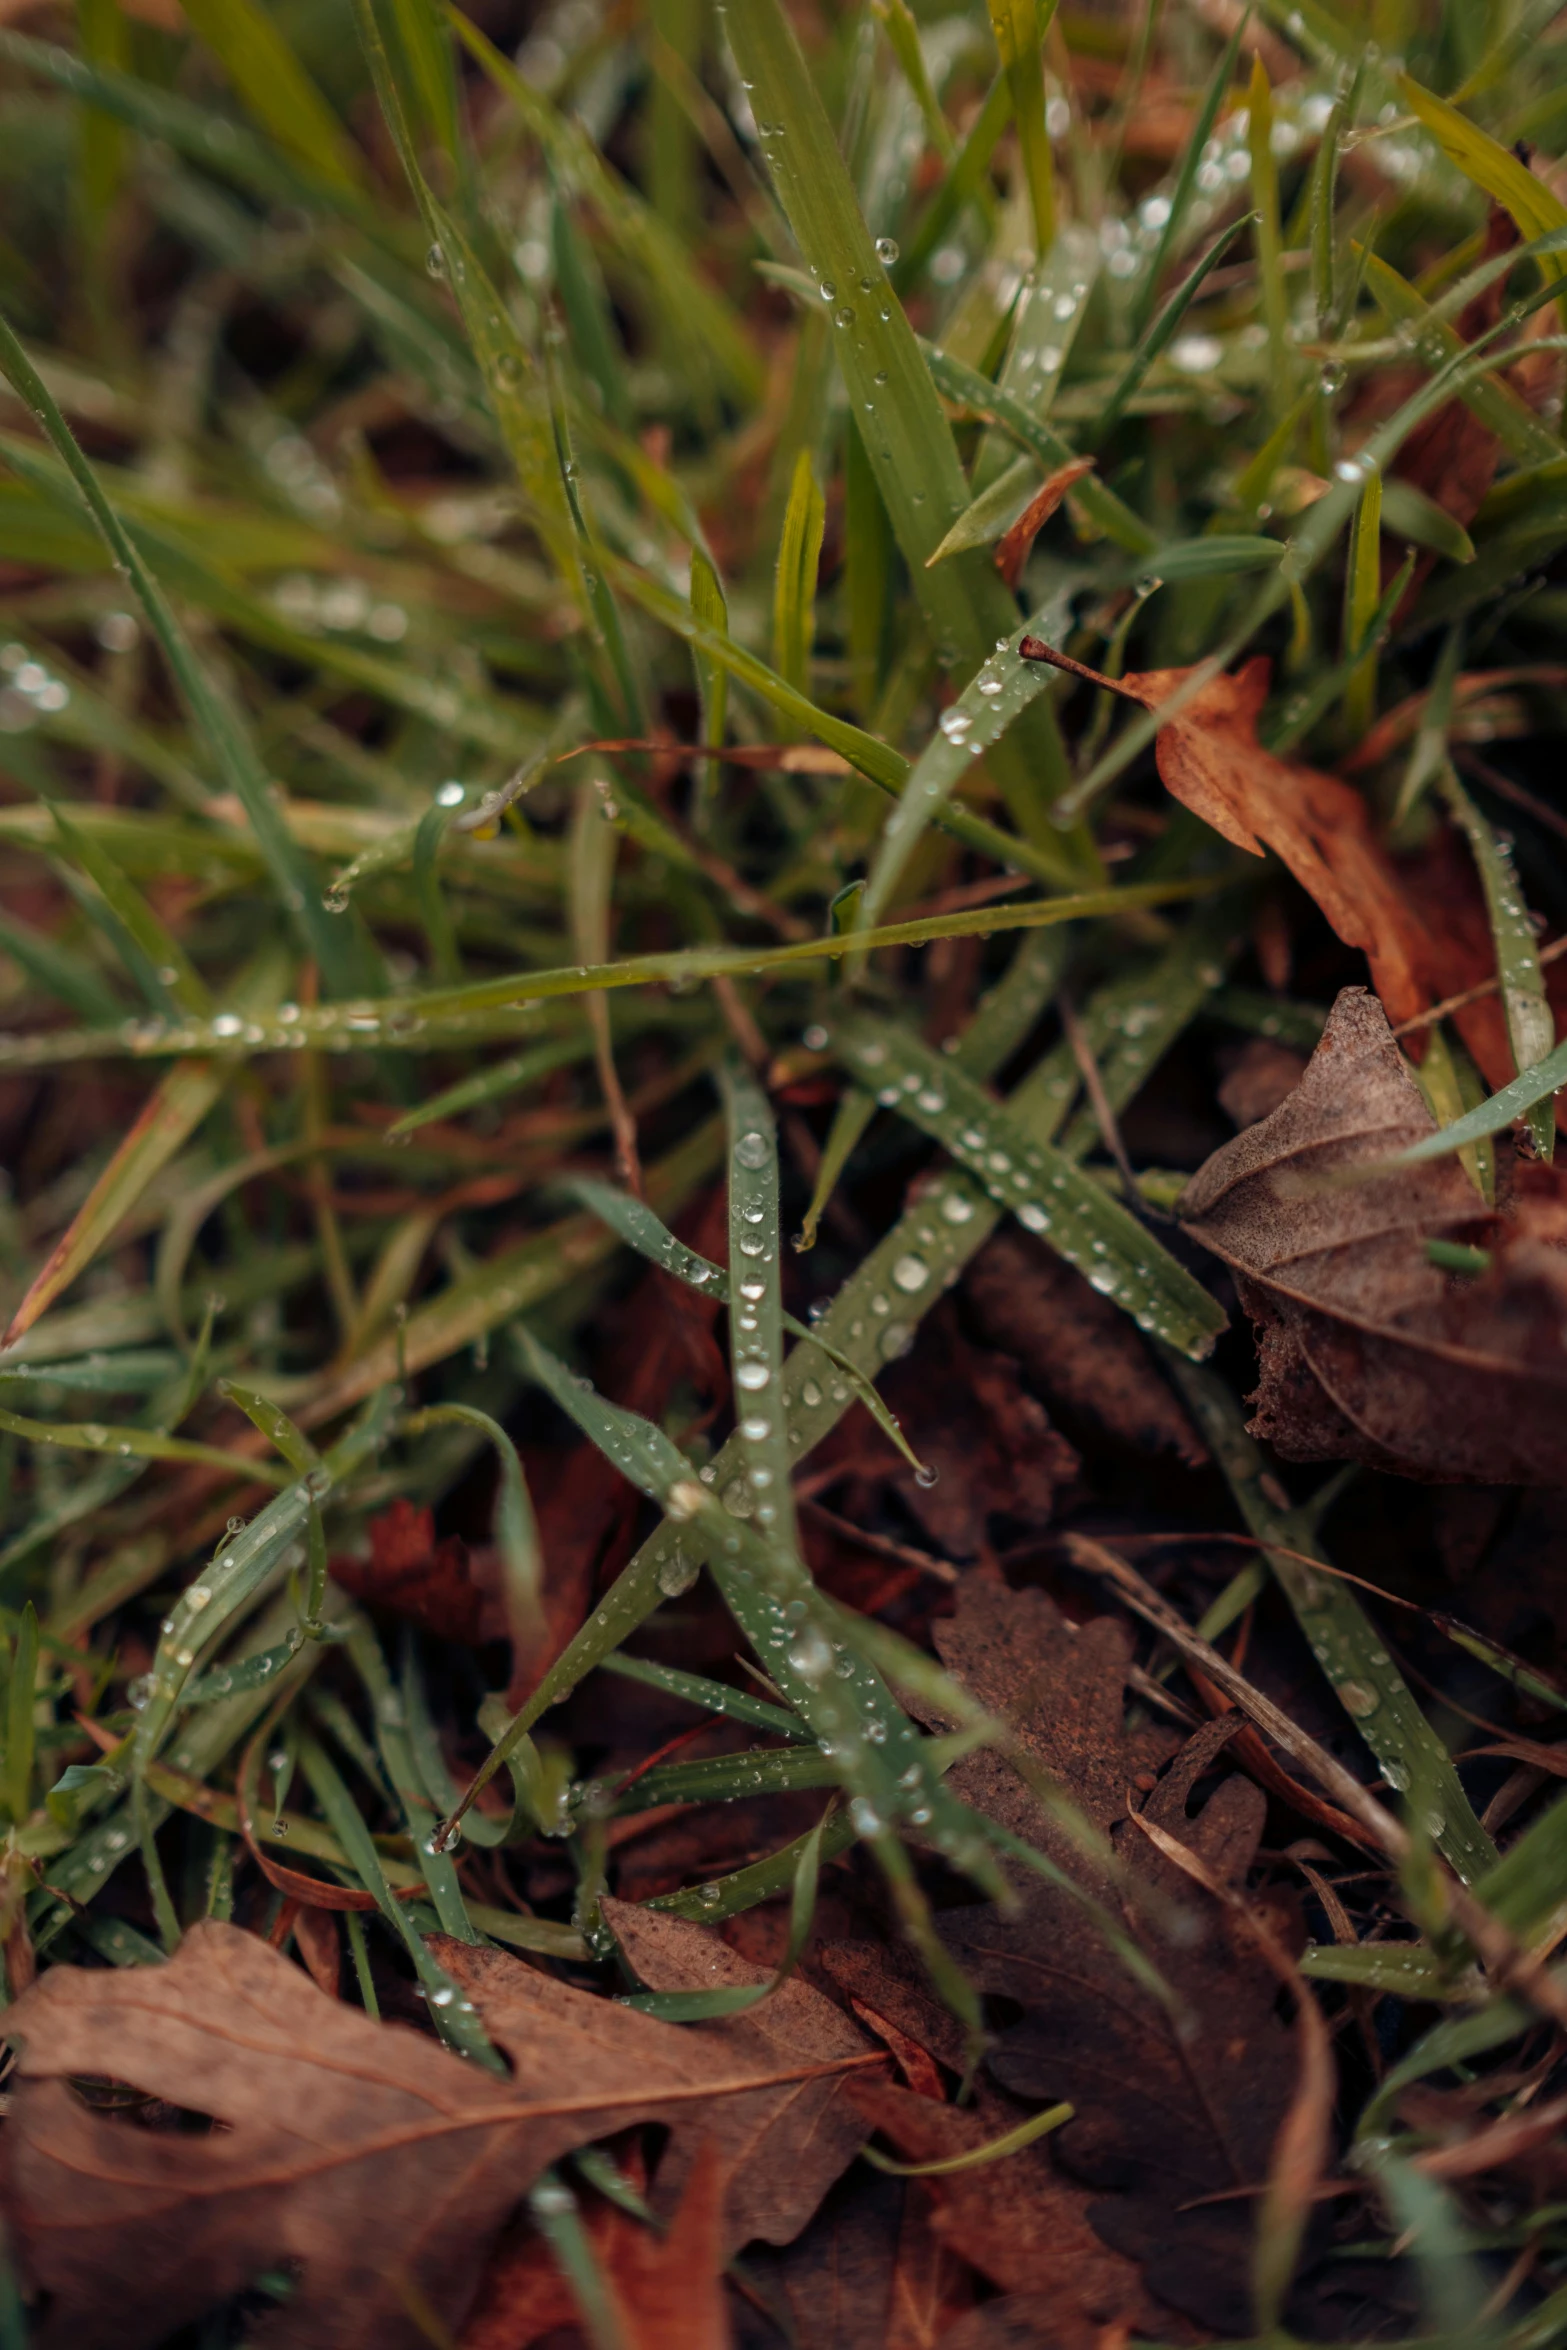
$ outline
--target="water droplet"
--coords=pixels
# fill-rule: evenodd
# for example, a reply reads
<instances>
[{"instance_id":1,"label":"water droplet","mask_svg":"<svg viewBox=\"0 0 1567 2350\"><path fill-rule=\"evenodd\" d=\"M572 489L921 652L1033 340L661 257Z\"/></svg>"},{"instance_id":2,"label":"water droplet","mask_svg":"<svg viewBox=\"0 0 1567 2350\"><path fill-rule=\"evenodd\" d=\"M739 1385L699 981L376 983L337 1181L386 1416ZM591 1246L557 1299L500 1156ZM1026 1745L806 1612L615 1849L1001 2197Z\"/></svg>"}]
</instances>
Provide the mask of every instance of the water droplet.
<instances>
[{"instance_id":1,"label":"water droplet","mask_svg":"<svg viewBox=\"0 0 1567 2350\"><path fill-rule=\"evenodd\" d=\"M446 275L446 259L443 248L437 241L429 246L426 256L426 268L431 277L439 279Z\"/></svg>"},{"instance_id":2,"label":"water droplet","mask_svg":"<svg viewBox=\"0 0 1567 2350\"><path fill-rule=\"evenodd\" d=\"M930 1278L930 1269L920 1257L911 1253L899 1258L893 1266L891 1277L894 1285L907 1294L913 1294L923 1288Z\"/></svg>"},{"instance_id":3,"label":"water droplet","mask_svg":"<svg viewBox=\"0 0 1567 2350\"><path fill-rule=\"evenodd\" d=\"M665 1507L668 1515L678 1522L684 1522L698 1513L704 1505L706 1498L701 1485L690 1479L679 1479L669 1488L665 1498Z\"/></svg>"},{"instance_id":4,"label":"water droplet","mask_svg":"<svg viewBox=\"0 0 1567 2350\"><path fill-rule=\"evenodd\" d=\"M885 268L892 268L900 258L900 249L897 241L889 237L881 237L876 240L875 249L877 258Z\"/></svg>"},{"instance_id":5,"label":"water droplet","mask_svg":"<svg viewBox=\"0 0 1567 2350\"><path fill-rule=\"evenodd\" d=\"M962 1193L954 1191L946 1194L942 1199L940 1211L945 1221L954 1225L963 1225L972 1219L974 1208L972 1200Z\"/></svg>"},{"instance_id":6,"label":"water droplet","mask_svg":"<svg viewBox=\"0 0 1567 2350\"><path fill-rule=\"evenodd\" d=\"M691 1588L696 1581L700 1570L699 1561L688 1559L677 1545L672 1554L660 1564L657 1577L660 1590L666 1597L677 1598Z\"/></svg>"},{"instance_id":7,"label":"water droplet","mask_svg":"<svg viewBox=\"0 0 1567 2350\"><path fill-rule=\"evenodd\" d=\"M915 1471L915 1481L917 1486L927 1490L935 1486L939 1479L939 1472L933 1465L921 1464Z\"/></svg>"},{"instance_id":8,"label":"water droplet","mask_svg":"<svg viewBox=\"0 0 1567 2350\"><path fill-rule=\"evenodd\" d=\"M816 1626L806 1626L794 1639L787 1652L787 1663L799 1677L813 1684L825 1679L832 1669L833 1655L831 1644Z\"/></svg>"},{"instance_id":9,"label":"water droplet","mask_svg":"<svg viewBox=\"0 0 1567 2350\"><path fill-rule=\"evenodd\" d=\"M767 1140L761 1132L751 1132L740 1137L734 1149L735 1162L746 1169L759 1170L767 1165L769 1154Z\"/></svg>"},{"instance_id":10,"label":"water droplet","mask_svg":"<svg viewBox=\"0 0 1567 2350\"><path fill-rule=\"evenodd\" d=\"M766 1388L769 1383L771 1374L767 1362L753 1359L742 1362L736 1366L734 1375L736 1385L748 1393L756 1393Z\"/></svg>"},{"instance_id":11,"label":"water droplet","mask_svg":"<svg viewBox=\"0 0 1567 2350\"><path fill-rule=\"evenodd\" d=\"M852 1800L849 1808L851 1824L858 1836L869 1838L879 1835L883 1830L883 1822L870 1801L861 1795Z\"/></svg>"},{"instance_id":12,"label":"water droplet","mask_svg":"<svg viewBox=\"0 0 1567 2350\"><path fill-rule=\"evenodd\" d=\"M1357 1719L1365 1718L1377 1709L1380 1702L1379 1696L1375 1691L1356 1681L1351 1680L1340 1684L1338 1693L1345 1708Z\"/></svg>"}]
</instances>

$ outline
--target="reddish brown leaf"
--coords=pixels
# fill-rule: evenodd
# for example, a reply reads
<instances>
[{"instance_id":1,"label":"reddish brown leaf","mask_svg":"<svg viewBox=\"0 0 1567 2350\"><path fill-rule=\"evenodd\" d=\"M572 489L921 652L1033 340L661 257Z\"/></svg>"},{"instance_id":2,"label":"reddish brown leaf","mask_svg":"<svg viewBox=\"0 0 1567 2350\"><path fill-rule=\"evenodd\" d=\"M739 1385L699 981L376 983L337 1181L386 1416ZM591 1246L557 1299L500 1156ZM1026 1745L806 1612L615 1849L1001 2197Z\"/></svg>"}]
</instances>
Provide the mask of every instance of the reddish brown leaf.
<instances>
[{"instance_id":1,"label":"reddish brown leaf","mask_svg":"<svg viewBox=\"0 0 1567 2350\"><path fill-rule=\"evenodd\" d=\"M1171 793L1235 845L1255 855L1271 846L1314 900L1342 941L1366 953L1378 993L1396 1022L1412 1018L1435 997L1428 977L1433 955L1432 943L1394 868L1375 838L1367 805L1355 788L1334 777L1269 753L1257 740L1256 725L1268 693L1269 663L1259 656L1237 673L1210 679L1156 735L1156 755L1160 776ZM1155 671L1111 679L1030 638L1023 641L1024 657L1044 659L1154 712L1192 675L1190 670Z\"/></svg>"},{"instance_id":2,"label":"reddish brown leaf","mask_svg":"<svg viewBox=\"0 0 1567 2350\"><path fill-rule=\"evenodd\" d=\"M1049 2311L1054 2350L1094 2350L1105 2326L1128 2321L1141 2333L1167 2340L1168 2316L1148 2296L1136 2264L1104 2243L1089 2221L1090 2193L1058 2173L1045 2146L1037 2143L1007 2158L926 2182L935 2205L933 2228L951 2249L1006 2292L1026 2294ZM969 2109L935 2105L889 2084L865 2084L853 2092L867 2124L886 2136L902 2159L918 2162L948 2159L991 2142L1026 2118L1026 2107L986 2089Z\"/></svg>"},{"instance_id":3,"label":"reddish brown leaf","mask_svg":"<svg viewBox=\"0 0 1567 2350\"><path fill-rule=\"evenodd\" d=\"M458 1536L436 1537L432 1510L400 1497L368 1522L369 1559L334 1553L331 1563L332 1578L354 1596L385 1606L439 1637L475 1646L505 1636L505 1620L498 1593L490 1587L483 1565Z\"/></svg>"},{"instance_id":4,"label":"reddish brown leaf","mask_svg":"<svg viewBox=\"0 0 1567 2350\"><path fill-rule=\"evenodd\" d=\"M736 2098L702 2116L702 2128L715 2142L729 2175L724 2237L730 2253L755 2236L780 2245L797 2235L863 2141L863 2127L846 2091L850 2074L789 2083L759 2098ZM702 2035L718 2034L731 2062L758 2071L862 2056L871 2044L828 1999L797 1975L766 2000L719 2025L701 2026ZM713 1932L661 1912L606 1899L603 1913L635 1974L651 1990L686 1991L763 1983L771 1971L745 1962ZM676 2133L655 2182L655 2208L666 2208L683 2187L692 2155Z\"/></svg>"},{"instance_id":5,"label":"reddish brown leaf","mask_svg":"<svg viewBox=\"0 0 1567 2350\"><path fill-rule=\"evenodd\" d=\"M487 2028L512 2065L506 2082L460 2062L429 2038L323 1996L301 1970L249 1933L209 1921L194 1927L166 1966L104 1971L55 1966L8 2012L7 2029L23 2046L6 2131L5 2217L30 2289L49 2295L36 2350L136 2350L199 2318L283 2262L299 2272L287 2319L290 2350L416 2350L427 2337L419 2311L460 2326L493 2232L545 2166L576 2145L641 2120L667 2123L688 2176L703 2132L750 2155L758 2173L777 2156L797 2174L773 2192L758 2181L738 2201L775 2209L780 2195L803 2193L787 2130L811 2126L841 2090L841 2053L824 2080L818 2061L723 2023L682 2030L539 1975L500 1953L434 1939L440 1956L464 1969ZM152 2131L83 2103L70 2084L83 2075L121 2080L166 2105L213 2118L216 2132Z\"/></svg>"},{"instance_id":6,"label":"reddish brown leaf","mask_svg":"<svg viewBox=\"0 0 1567 2350\"><path fill-rule=\"evenodd\" d=\"M1039 532L1058 509L1071 487L1094 467L1095 459L1086 456L1067 461L1048 476L1019 517L1009 526L996 545L994 557L995 567L1009 588L1015 590Z\"/></svg>"},{"instance_id":7,"label":"reddish brown leaf","mask_svg":"<svg viewBox=\"0 0 1567 2350\"><path fill-rule=\"evenodd\" d=\"M1259 1336L1261 1375L1254 1429L1292 1459L1351 1458L1431 1481L1562 1483L1567 1479L1567 1241L1552 1173L1525 1178L1508 1216L1489 1215L1455 1155L1337 1189L1320 1185L1334 1171L1385 1159L1434 1131L1434 1121L1399 1056L1381 1008L1364 990L1344 990L1300 1085L1271 1116L1216 1152L1189 1185L1180 1206L1186 1230L1233 1268ZM1431 1237L1479 1242L1493 1252L1491 1270L1477 1280L1432 1266L1424 1246Z\"/></svg>"}]
</instances>

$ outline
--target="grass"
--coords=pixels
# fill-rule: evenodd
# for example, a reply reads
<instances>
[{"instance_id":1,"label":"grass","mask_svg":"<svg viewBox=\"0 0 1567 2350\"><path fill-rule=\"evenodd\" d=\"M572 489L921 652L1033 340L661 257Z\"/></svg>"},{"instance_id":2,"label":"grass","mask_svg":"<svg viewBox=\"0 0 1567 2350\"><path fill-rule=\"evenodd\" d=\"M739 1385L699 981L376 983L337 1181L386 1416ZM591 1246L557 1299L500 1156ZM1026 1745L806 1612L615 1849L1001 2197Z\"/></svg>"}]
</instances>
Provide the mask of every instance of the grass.
<instances>
[{"instance_id":1,"label":"grass","mask_svg":"<svg viewBox=\"0 0 1567 2350\"><path fill-rule=\"evenodd\" d=\"M425 1931L602 1956L603 1806L547 1717L592 1674L666 1671L620 1650L705 1571L769 1684L768 1700L685 1675L681 1694L795 1741L767 1760L780 1785L832 1787L841 1806L799 1843L664 1898L711 1922L794 1889L802 1936L820 1865L856 1842L976 2045L984 2018L937 1939L910 1839L994 1895L1000 1864L895 1691L957 1694L812 1579L792 1516L791 1473L885 1369L1006 1212L1090 1267L1097 1287L1181 1357L1204 1354L1222 1317L1177 1252L1122 1199L1081 1074L1085 1050L1118 1117L1161 1065L1209 1072L1215 1035L1313 1036L1321 1014L1258 950L1278 882L1165 801L1151 775L1152 720L1016 654L1031 630L1108 673L1273 657L1262 739L1334 765L1411 695L1430 695L1414 745L1364 776L1376 822L1402 851L1455 824L1483 881L1518 1076L1493 1108L1450 1026L1436 1050L1455 1149L1525 1117L1547 1153L1561 1066L1529 909L1567 918L1560 812L1456 770L1460 672L1508 672L1507 763L1532 787L1561 728L1567 460L1556 406L1529 407L1504 375L1517 348L1457 320L1494 282L1504 325L1556 353L1567 210L1513 148L1567 132L1567 47L1531 0L1268 1L1227 46L1196 7L905 6L447 10L436 0L187 0L188 29L108 4L0 30L7 238L0 246L0 1065L14 1182L0 1224L0 1617L6 1636L4 1921L39 1959L148 1963L233 1892L242 1804L379 1904L368 1947L433 1981ZM1550 1798L1501 1862L1451 1763L1457 1717L1410 1688L1348 1584L1312 1572L1319 1511L1281 1490L1241 1429L1244 1361L1176 1371L1262 1553L1207 1636L1276 1579L1336 1689L1383 1700L1361 1722L1385 1779L1424 1796L1454 1879L1525 1941L1546 1931L1567 1887ZM519 1711L423 1640L400 1651L325 1571L399 1497L494 1538ZM632 1274L627 1245L730 1307L738 1423L720 1443L678 1380L642 1415L582 1382ZM530 1499L523 1455L576 1426L644 1496L640 1546L567 1625L550 1616L553 1519ZM576 1891L542 1917L488 1898L471 1864L499 1814L470 1811L463 1843L431 1838L492 1778L514 1791L513 1840L565 1830ZM1498 442L1498 479L1459 519L1389 470L1411 434L1454 401ZM1455 2061L1446 2022L1407 2036L1368 2116L1396 2236L1440 2193L1394 2147L1390 2089ZM1051 473L1091 454L1010 590L993 550ZM753 1764L669 1763L622 1802L723 1800ZM725 1269L666 1233L721 1181L730 1202ZM1491 2225L1554 2289L1567 2239L1546 2212ZM1567 2338L1552 2291L1495 2322L1518 2350ZM1516 2041L1529 2016L1500 1989L1469 2016L1471 2052ZM1318 992L1356 975L1291 900ZM1349 1980L1396 1992L1409 1967L1366 1945ZM1530 248L1485 260L1491 200ZM453 2043L487 2060L470 2018L431 2008ZM286 1759L266 1801L244 1772Z\"/></svg>"}]
</instances>

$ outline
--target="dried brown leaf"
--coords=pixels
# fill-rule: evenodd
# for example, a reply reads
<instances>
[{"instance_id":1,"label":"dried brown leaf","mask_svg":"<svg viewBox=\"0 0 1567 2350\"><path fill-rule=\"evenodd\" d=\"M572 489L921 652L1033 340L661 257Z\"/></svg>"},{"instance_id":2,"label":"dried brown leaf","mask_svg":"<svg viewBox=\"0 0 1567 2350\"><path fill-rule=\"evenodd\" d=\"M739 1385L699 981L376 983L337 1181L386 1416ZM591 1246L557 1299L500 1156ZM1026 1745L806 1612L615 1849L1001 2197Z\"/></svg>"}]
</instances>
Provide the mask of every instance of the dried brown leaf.
<instances>
[{"instance_id":1,"label":"dried brown leaf","mask_svg":"<svg viewBox=\"0 0 1567 2350\"><path fill-rule=\"evenodd\" d=\"M941 2240L1004 2292L1030 2295L1049 2309L1055 2350L1094 2350L1104 2326L1126 2321L1156 2338L1164 2338L1169 2315L1150 2300L1135 2262L1111 2249L1089 2224L1090 2193L1058 2172L1045 2145L1037 2143L1007 2158L924 2182L935 2205L933 2228ZM888 2084L866 2083L853 2092L867 2123L889 2139L902 2159L918 2162L949 2159L984 2145L1018 2124L1026 2109L986 2089L968 2110L933 2103Z\"/></svg>"},{"instance_id":2,"label":"dried brown leaf","mask_svg":"<svg viewBox=\"0 0 1567 2350\"><path fill-rule=\"evenodd\" d=\"M1277 1980L1228 1906L1201 1893L1128 1822L1128 1796L1170 1750L1164 1734L1124 1728L1130 1635L1115 1618L1072 1629L1047 1596L968 1578L954 1618L935 1627L942 1661L987 1707L1009 1717L1023 1747L1109 1836L1125 1868L1118 1879L1091 1866L998 1755L979 1753L957 1766L951 1780L963 1795L1058 1860L1116 1914L1176 1996L1175 2013L1126 1970L1087 1911L1067 1894L1030 1876L1013 1917L985 1905L942 1912L942 1935L977 1988L1022 2010L986 2058L991 2077L1016 2098L1072 2102L1076 2117L1051 2139L1054 2158L1081 2186L1102 2190L1086 2214L1102 2242L1143 2266L1152 2293L1202 2323L1233 2332L1246 2329L1252 2200L1201 2201L1261 2188L1295 2087L1291 2038L1276 2013ZM1187 1804L1235 1728L1221 1721L1194 1735L1140 1805L1141 1814L1194 1853L1218 1885L1239 1892L1257 1851L1267 1803L1249 1779L1225 1778L1193 1818ZM872 1998L879 2010L918 2036L918 2012L889 1979ZM1270 1921L1280 1940L1296 1933L1284 1903Z\"/></svg>"},{"instance_id":3,"label":"dried brown leaf","mask_svg":"<svg viewBox=\"0 0 1567 2350\"><path fill-rule=\"evenodd\" d=\"M30 2288L49 2295L35 2350L137 2350L209 2312L280 2264L298 2271L288 2319L290 2350L417 2350L424 2337L415 2309L460 2326L492 2234L543 2167L570 2148L638 2120L668 2123L691 2168L702 2132L757 2150L770 2124L820 2110L815 2063L720 2023L683 2030L555 1982L498 1953L438 1940L440 1956L464 1967L487 2028L513 2066L509 2082L464 2065L428 2038L323 1996L300 1970L252 1935L209 1920L192 1929L168 1965L111 1972L54 1967L10 2010L6 2028L23 2046L6 2134L5 2215ZM219 2125L213 2132L153 2132L84 2104L70 2085L77 2076L110 2077Z\"/></svg>"},{"instance_id":4,"label":"dried brown leaf","mask_svg":"<svg viewBox=\"0 0 1567 2350\"><path fill-rule=\"evenodd\" d=\"M1185 1229L1233 1268L1259 1337L1261 1377L1253 1429L1292 1459L1350 1458L1430 1481L1557 1483L1567 1480L1567 1251L1555 1206L1524 1191L1513 1216L1490 1216L1455 1156L1341 1187L1324 1188L1317 1178L1386 1158L1435 1130L1427 1106L1404 1066L1381 1008L1363 989L1341 992L1323 1037L1299 1086L1271 1116L1216 1152L1193 1179L1180 1204ZM1431 1237L1480 1242L1494 1253L1490 1271L1476 1280L1432 1266L1424 1248Z\"/></svg>"},{"instance_id":5,"label":"dried brown leaf","mask_svg":"<svg viewBox=\"0 0 1567 2350\"><path fill-rule=\"evenodd\" d=\"M1395 1021L1411 1019L1436 997L1430 977L1436 950L1396 870L1375 836L1367 803L1355 789L1338 778L1268 752L1257 739L1257 723L1267 698L1271 665L1259 656L1235 673L1211 678L1157 733L1156 758L1161 778L1173 795L1237 847L1259 856L1266 845L1278 854L1342 940L1366 953L1377 991ZM1107 677L1031 638L1022 649L1154 712L1193 674L1188 668Z\"/></svg>"},{"instance_id":6,"label":"dried brown leaf","mask_svg":"<svg viewBox=\"0 0 1567 2350\"><path fill-rule=\"evenodd\" d=\"M1017 520L1010 525L997 543L993 557L995 567L1009 588L1016 589L1038 533L1058 509L1071 487L1095 466L1093 457L1079 457L1064 463L1047 477Z\"/></svg>"},{"instance_id":7,"label":"dried brown leaf","mask_svg":"<svg viewBox=\"0 0 1567 2350\"><path fill-rule=\"evenodd\" d=\"M756 2098L732 2098L703 2116L702 2129L715 2142L729 2176L724 2240L730 2253L757 2236L778 2245L796 2237L863 2142L864 2128L847 2092L849 2073L787 2083ZM862 2058L873 2044L826 1997L797 1975L755 2007L700 2031L721 2036L729 2064L759 2071ZM661 1912L606 1898L603 1913L635 1975L649 1990L682 1991L751 1986L768 1981L770 1970L749 1964L712 1931ZM660 2166L653 2202L661 2210L683 2189L690 2158L678 2130Z\"/></svg>"}]
</instances>

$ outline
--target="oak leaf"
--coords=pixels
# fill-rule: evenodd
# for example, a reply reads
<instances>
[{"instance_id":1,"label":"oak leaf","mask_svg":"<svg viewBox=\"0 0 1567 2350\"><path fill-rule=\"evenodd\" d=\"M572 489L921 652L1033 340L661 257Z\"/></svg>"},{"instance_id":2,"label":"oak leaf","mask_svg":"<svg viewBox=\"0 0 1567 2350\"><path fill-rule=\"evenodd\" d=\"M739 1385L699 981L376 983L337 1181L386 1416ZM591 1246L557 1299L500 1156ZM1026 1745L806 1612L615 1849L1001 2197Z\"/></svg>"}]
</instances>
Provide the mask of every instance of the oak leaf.
<instances>
[{"instance_id":1,"label":"oak leaf","mask_svg":"<svg viewBox=\"0 0 1567 2350\"><path fill-rule=\"evenodd\" d=\"M1522 1171L1511 1215L1490 1214L1454 1155L1331 1188L1321 1180L1347 1168L1385 1160L1434 1131L1434 1120L1401 1059L1381 1007L1362 989L1343 990L1301 1082L1273 1114L1215 1152L1192 1180L1178 1205L1186 1231L1233 1268L1258 1334L1261 1376L1252 1428L1290 1459L1347 1458L1433 1482L1567 1483L1567 1248L1551 1170ZM1425 1251L1428 1239L1479 1243L1491 1252L1491 1268L1477 1279L1438 1269Z\"/></svg>"},{"instance_id":2,"label":"oak leaf","mask_svg":"<svg viewBox=\"0 0 1567 2350\"><path fill-rule=\"evenodd\" d=\"M866 2132L848 2093L852 2071L787 2082L754 2098L734 2097L703 2116L702 2131L715 2144L729 2174L724 2239L728 2253L756 2237L780 2245L797 2237L836 2178L854 2160ZM800 1976L792 1976L766 1999L703 2031L722 2033L733 2064L763 2072L814 2063L825 2067L865 2056L872 2043L822 1994ZM660 1911L605 1898L602 1912L635 1976L650 1990L675 1992L762 1985L772 1971L743 1959L712 1931ZM659 2168L652 2202L660 2210L683 2190L689 2159L677 2133Z\"/></svg>"},{"instance_id":3,"label":"oak leaf","mask_svg":"<svg viewBox=\"0 0 1567 2350\"><path fill-rule=\"evenodd\" d=\"M1073 1627L1045 1594L971 1576L961 1587L956 1615L934 1627L942 1662L977 1698L1012 1722L1020 1746L1109 1838L1122 1869L1096 1868L998 1754L978 1752L950 1773L955 1791L1056 1860L1108 1909L1176 1995L1174 2010L1134 1977L1108 1946L1100 1924L1066 1890L1018 1873L1019 1910L1009 1918L989 1904L943 1911L941 1934L980 1993L1016 2004L1021 2020L1002 2031L985 2061L992 2079L1013 2098L1073 2104L1075 2117L1050 2139L1052 2157L1079 2186L1097 2190L1085 2213L1101 2242L1142 2267L1151 2293L1204 2325L1244 2332L1251 2316L1246 2282L1255 2190L1267 2179L1274 2141L1292 2101L1296 2067L1289 2033L1277 2014L1277 1979L1235 1917L1152 1847L1127 1816L1135 1796L1145 1817L1197 1854L1220 1886L1242 1889L1261 1836L1267 1801L1250 1779L1226 1777L1192 1818L1187 1805L1236 1725L1219 1721L1199 1731L1152 1782L1171 1745L1165 1733L1124 1727L1131 1635L1116 1618ZM870 2003L918 2038L923 2015L889 1976ZM1269 1919L1280 1938L1299 1939L1285 1903Z\"/></svg>"},{"instance_id":4,"label":"oak leaf","mask_svg":"<svg viewBox=\"0 0 1567 2350\"><path fill-rule=\"evenodd\" d=\"M660 2121L691 2145L711 2126L721 2161L737 2130L758 2150L769 2120L794 2118L811 2103L796 2096L819 2066L720 2023L681 2029L549 1979L498 1953L432 1938L438 1956L466 1969L484 2025L513 2068L508 2082L462 2063L429 2038L331 1999L259 1938L211 1920L192 1929L167 1965L110 1972L54 1967L7 2014L7 2033L23 2048L5 2136L5 2211L29 2289L49 2296L34 2350L138 2350L214 2310L279 2266L296 2277L286 2319L291 2350L420 2350L430 2312L449 2330L461 2325L493 2233L546 2165L574 2147L638 2121ZM152 2131L85 2105L70 2084L81 2076L111 2077L219 2126L213 2131ZM528 1978L537 1995L522 1998L508 1970Z\"/></svg>"}]
</instances>

